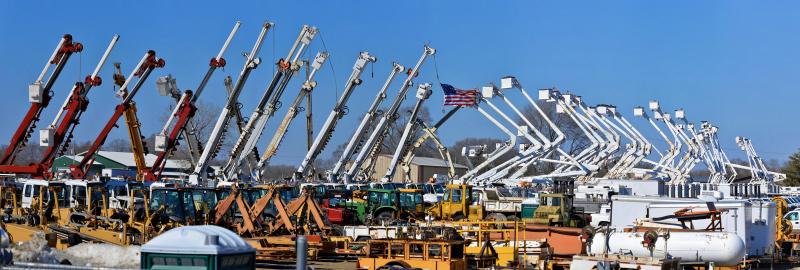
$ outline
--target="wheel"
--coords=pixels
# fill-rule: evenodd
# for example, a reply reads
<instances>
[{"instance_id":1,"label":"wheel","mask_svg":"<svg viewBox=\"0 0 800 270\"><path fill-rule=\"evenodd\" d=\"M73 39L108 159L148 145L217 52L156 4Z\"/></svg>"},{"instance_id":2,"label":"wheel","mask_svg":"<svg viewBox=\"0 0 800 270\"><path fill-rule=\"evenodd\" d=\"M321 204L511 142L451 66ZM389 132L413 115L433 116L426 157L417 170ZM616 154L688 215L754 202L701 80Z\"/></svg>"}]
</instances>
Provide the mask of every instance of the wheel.
<instances>
[{"instance_id":1,"label":"wheel","mask_svg":"<svg viewBox=\"0 0 800 270\"><path fill-rule=\"evenodd\" d=\"M338 236L344 236L344 228L340 225L332 225L331 227L333 234L333 235Z\"/></svg>"},{"instance_id":2,"label":"wheel","mask_svg":"<svg viewBox=\"0 0 800 270\"><path fill-rule=\"evenodd\" d=\"M375 216L374 220L376 224L387 224L394 220L394 212L392 211L381 211Z\"/></svg>"},{"instance_id":3,"label":"wheel","mask_svg":"<svg viewBox=\"0 0 800 270\"><path fill-rule=\"evenodd\" d=\"M506 217L504 214L500 213L493 213L488 216L489 221L490 220L495 220L493 221L503 222L507 221Z\"/></svg>"},{"instance_id":4,"label":"wheel","mask_svg":"<svg viewBox=\"0 0 800 270\"><path fill-rule=\"evenodd\" d=\"M506 216L506 219L509 221L517 221L520 219L514 214L510 214Z\"/></svg>"},{"instance_id":5,"label":"wheel","mask_svg":"<svg viewBox=\"0 0 800 270\"><path fill-rule=\"evenodd\" d=\"M358 236L355 241L358 242L365 242L371 239L371 237L369 236Z\"/></svg>"}]
</instances>

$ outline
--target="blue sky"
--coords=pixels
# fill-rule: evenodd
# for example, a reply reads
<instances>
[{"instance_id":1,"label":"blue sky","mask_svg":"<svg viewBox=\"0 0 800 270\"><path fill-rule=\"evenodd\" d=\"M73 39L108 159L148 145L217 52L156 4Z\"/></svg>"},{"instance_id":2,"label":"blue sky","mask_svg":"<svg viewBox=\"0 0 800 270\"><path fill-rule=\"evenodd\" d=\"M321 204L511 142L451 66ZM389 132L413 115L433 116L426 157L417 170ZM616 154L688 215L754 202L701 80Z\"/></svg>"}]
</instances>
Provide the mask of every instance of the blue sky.
<instances>
[{"instance_id":1,"label":"blue sky","mask_svg":"<svg viewBox=\"0 0 800 270\"><path fill-rule=\"evenodd\" d=\"M194 89L236 20L243 23L227 54L228 67L217 72L200 99L221 106L225 98L222 80L226 74L236 76L243 62L240 52L249 50L264 20L275 22L260 55L264 62L249 79L240 99L248 116L272 76L272 62L286 53L302 24L316 25L322 31L305 56L312 57L318 50L329 50L338 86L329 66L316 77L319 84L313 95L315 104L315 127L319 127L335 101L359 51L370 51L379 61L362 76L366 83L359 87L349 103L350 111L332 139L335 147L350 136L359 115L366 109L395 61L410 67L417 60L426 42L438 50L436 60L427 62L416 81L437 83L435 66L442 81L463 88L479 87L509 74L518 77L529 90L553 86L580 94L588 104L609 103L617 105L627 117L632 118L632 107L657 98L666 109L685 108L690 121L709 120L721 128L720 138L730 156L742 156L734 144L734 136L749 136L764 158L784 159L799 147L800 126L795 123L800 67L799 2L781 1L764 3L748 1L620 1L552 2L530 1L343 1L108 1L86 2L54 1L1 1L0 6L0 48L4 57L0 70L0 82L4 87L1 109L0 141L5 145L28 107L26 86L35 79L62 33L70 33L86 46L84 52L72 59L54 88L55 96L38 127L48 125L73 82L89 73L113 34L122 36L109 61L122 61L126 74L147 49L153 49L168 62L165 69L157 71L136 97L145 134L155 133L163 126L161 116L172 101L155 93L155 76L173 74L181 88ZM111 63L100 74L108 82L90 93L91 104L75 134L78 141L93 140L117 102L110 87ZM474 109L460 112L439 131L448 145L464 137L500 136ZM302 121L297 122L272 164L297 164L304 154L305 144ZM428 103L435 119L442 114L442 94L438 88ZM295 79L282 99L286 105L295 95L301 80ZM270 122L264 137L270 137L286 106ZM124 129L116 129L111 138L127 138ZM650 130L641 119L633 121L641 130ZM395 93L399 82L389 92Z\"/></svg>"}]
</instances>

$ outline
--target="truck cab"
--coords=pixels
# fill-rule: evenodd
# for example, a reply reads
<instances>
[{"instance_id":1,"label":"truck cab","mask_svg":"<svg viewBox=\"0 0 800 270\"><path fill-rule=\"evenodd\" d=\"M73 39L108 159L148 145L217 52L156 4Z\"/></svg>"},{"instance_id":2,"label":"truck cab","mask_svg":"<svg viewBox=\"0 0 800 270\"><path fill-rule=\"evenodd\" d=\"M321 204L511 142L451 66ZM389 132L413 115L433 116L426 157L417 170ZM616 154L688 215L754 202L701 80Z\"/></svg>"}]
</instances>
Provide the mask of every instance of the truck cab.
<instances>
[{"instance_id":1,"label":"truck cab","mask_svg":"<svg viewBox=\"0 0 800 270\"><path fill-rule=\"evenodd\" d=\"M492 216L495 220L504 221L510 219L517 219L519 214L522 210L522 206L523 198L519 197L514 197L510 191L501 187L477 187L473 189L473 196L479 204L484 206L487 214Z\"/></svg>"},{"instance_id":2,"label":"truck cab","mask_svg":"<svg viewBox=\"0 0 800 270\"><path fill-rule=\"evenodd\" d=\"M574 195L572 186L575 182L568 180L563 180L559 181L555 181L554 193L540 195L540 203L534 213L534 217L532 221L536 224L551 226L572 227L581 227L588 225L589 219L583 212L583 209L576 208L573 204Z\"/></svg>"},{"instance_id":3,"label":"truck cab","mask_svg":"<svg viewBox=\"0 0 800 270\"><path fill-rule=\"evenodd\" d=\"M450 184L445 191L442 200L426 210L426 213L436 219L447 219L456 220L465 219L476 221L484 218L484 209L482 205L472 205L477 202L473 195L473 188L471 185L463 184Z\"/></svg>"},{"instance_id":4,"label":"truck cab","mask_svg":"<svg viewBox=\"0 0 800 270\"><path fill-rule=\"evenodd\" d=\"M423 198L426 205L429 206L441 201L444 194L445 189L443 185L439 184L425 183L414 183L410 184L406 184L406 188L419 189L423 190Z\"/></svg>"}]
</instances>

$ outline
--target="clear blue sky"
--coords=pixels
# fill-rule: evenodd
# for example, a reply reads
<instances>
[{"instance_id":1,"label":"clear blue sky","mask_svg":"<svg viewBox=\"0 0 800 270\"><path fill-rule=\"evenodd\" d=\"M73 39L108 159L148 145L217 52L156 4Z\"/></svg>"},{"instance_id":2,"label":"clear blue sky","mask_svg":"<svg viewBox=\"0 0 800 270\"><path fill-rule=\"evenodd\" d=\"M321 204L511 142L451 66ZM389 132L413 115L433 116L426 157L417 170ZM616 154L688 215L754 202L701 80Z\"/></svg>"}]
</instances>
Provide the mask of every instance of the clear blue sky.
<instances>
[{"instance_id":1,"label":"clear blue sky","mask_svg":"<svg viewBox=\"0 0 800 270\"><path fill-rule=\"evenodd\" d=\"M314 95L317 128L328 114L358 52L366 49L380 60L364 74L365 84L358 88L349 105L351 114L345 117L328 150L348 139L359 115L366 109L395 60L410 67L419 56L426 41L438 50L436 61L441 80L462 88L479 87L506 75L515 75L530 89L555 86L582 94L588 104L609 103L618 105L626 116L632 118L632 107L657 98L667 109L685 108L691 121L709 120L721 128L721 138L730 156L741 156L733 141L737 135L750 137L764 158L784 159L799 147L800 127L796 122L800 63L799 2L779 1L769 5L751 1L671 1L667 2L633 1L540 2L536 1L267 1L249 2L227 1L1 1L0 6L0 49L4 58L0 70L0 82L4 87L1 110L0 141L5 145L28 106L26 85L34 80L61 35L68 32L85 45L84 53L72 59L54 88L55 97L38 128L48 124L74 81L88 74L114 33L123 36L109 60L123 62L126 74L147 49L153 49L168 62L165 70L157 71L137 96L144 135L158 131L163 124L160 117L172 101L155 93L154 78L169 73L176 77L181 88L195 88L236 19L244 23L227 54L228 68L216 74L201 99L222 106L225 97L222 79L227 73L235 77L243 61L239 53L250 49L263 20L275 21L276 27L268 36L261 54L264 63L252 75L241 97L245 113L249 114L268 83L276 55L284 56L303 23L317 26L322 31L307 56L325 48L331 53L338 85L334 87L330 67L321 72ZM91 104L75 134L78 142L93 139L118 101L111 92L110 63L101 75L108 82L90 93ZM447 144L467 136L483 137L500 135L476 111L462 111L440 131ZM303 157L305 146L301 120L296 123L274 163L297 164ZM434 61L429 61L416 82L436 82ZM428 103L435 118L442 114L439 88ZM283 97L286 105L296 93L300 80L296 79ZM269 135L286 108L266 127ZM127 138L124 129L116 129L112 138ZM641 119L635 122L641 130L649 129Z\"/></svg>"}]
</instances>

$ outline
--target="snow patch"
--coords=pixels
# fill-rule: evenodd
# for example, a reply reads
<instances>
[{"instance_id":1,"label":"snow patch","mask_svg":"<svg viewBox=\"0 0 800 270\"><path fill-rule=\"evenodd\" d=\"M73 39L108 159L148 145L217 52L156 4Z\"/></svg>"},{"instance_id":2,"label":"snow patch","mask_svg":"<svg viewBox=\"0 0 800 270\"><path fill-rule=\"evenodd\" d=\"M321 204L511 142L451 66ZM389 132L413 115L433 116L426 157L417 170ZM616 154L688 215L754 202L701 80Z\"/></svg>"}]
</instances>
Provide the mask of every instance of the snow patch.
<instances>
[{"instance_id":1,"label":"snow patch","mask_svg":"<svg viewBox=\"0 0 800 270\"><path fill-rule=\"evenodd\" d=\"M97 267L126 268L134 268L138 269L140 264L140 246L127 246L127 247L108 244L83 243L69 248L63 252L63 256L67 259L74 265Z\"/></svg>"},{"instance_id":2,"label":"snow patch","mask_svg":"<svg viewBox=\"0 0 800 270\"><path fill-rule=\"evenodd\" d=\"M11 248L15 262L29 262L34 263L57 264L66 261L75 266L100 267L138 269L140 268L140 246L129 246L125 247L110 244L90 243L82 243L62 251L57 250L48 246L44 233L39 232L33 235L32 240L15 245Z\"/></svg>"},{"instance_id":3,"label":"snow patch","mask_svg":"<svg viewBox=\"0 0 800 270\"><path fill-rule=\"evenodd\" d=\"M13 260L16 262L25 262L57 264L61 261L61 257L58 251L48 246L44 233L36 232L30 241L24 242L14 245L11 249L13 256Z\"/></svg>"}]
</instances>

